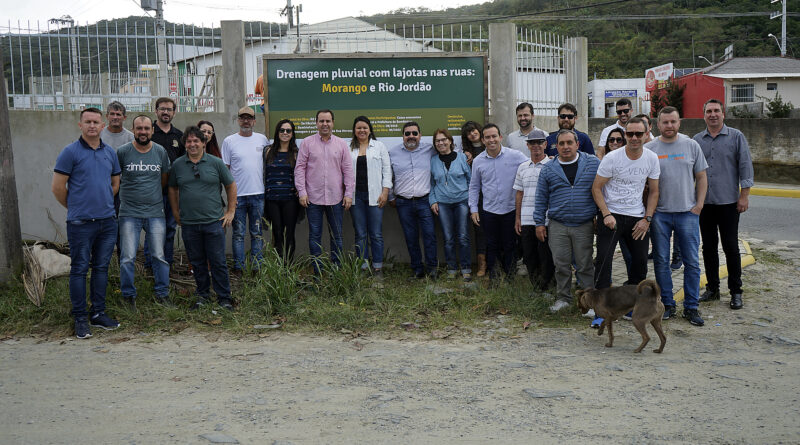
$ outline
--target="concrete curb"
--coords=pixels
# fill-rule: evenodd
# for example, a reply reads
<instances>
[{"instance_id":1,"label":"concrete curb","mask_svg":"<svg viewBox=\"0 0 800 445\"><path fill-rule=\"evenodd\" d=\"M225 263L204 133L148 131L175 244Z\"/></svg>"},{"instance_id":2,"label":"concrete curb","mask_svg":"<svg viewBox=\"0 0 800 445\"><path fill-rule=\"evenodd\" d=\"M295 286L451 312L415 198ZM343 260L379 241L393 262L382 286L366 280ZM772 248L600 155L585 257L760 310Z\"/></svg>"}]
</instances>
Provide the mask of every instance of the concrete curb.
<instances>
[{"instance_id":1,"label":"concrete curb","mask_svg":"<svg viewBox=\"0 0 800 445\"><path fill-rule=\"evenodd\" d=\"M741 241L745 251L745 255L741 256L741 264L742 268L746 267L755 263L756 262L748 242L742 239ZM683 301L684 297L684 289L682 288L675 293L674 298L676 304ZM728 276L728 271L726 265L719 266L719 275L720 279L724 278ZM705 273L703 273L700 278L700 288L702 289L707 283L707 277Z\"/></svg>"},{"instance_id":2,"label":"concrete curb","mask_svg":"<svg viewBox=\"0 0 800 445\"><path fill-rule=\"evenodd\" d=\"M796 189L770 188L758 187L751 187L750 192L751 195L767 196L776 197L796 198L800 198L800 190Z\"/></svg>"}]
</instances>

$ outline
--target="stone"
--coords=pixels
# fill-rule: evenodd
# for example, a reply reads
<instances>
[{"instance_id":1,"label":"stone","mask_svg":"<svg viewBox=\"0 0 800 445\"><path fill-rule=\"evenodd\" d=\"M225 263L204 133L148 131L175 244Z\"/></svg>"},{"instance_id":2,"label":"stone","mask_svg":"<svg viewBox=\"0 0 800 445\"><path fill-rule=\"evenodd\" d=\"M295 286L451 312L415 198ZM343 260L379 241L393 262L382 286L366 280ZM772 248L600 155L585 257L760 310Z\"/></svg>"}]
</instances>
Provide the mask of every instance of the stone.
<instances>
[{"instance_id":1,"label":"stone","mask_svg":"<svg viewBox=\"0 0 800 445\"><path fill-rule=\"evenodd\" d=\"M274 445L293 445L293 443L289 441L281 440L276 440L271 444ZM385 265L384 266L385 268Z\"/></svg>"},{"instance_id":2,"label":"stone","mask_svg":"<svg viewBox=\"0 0 800 445\"><path fill-rule=\"evenodd\" d=\"M752 325L763 327L769 327L769 323L759 321L755 321L751 323L754 324Z\"/></svg>"},{"instance_id":3,"label":"stone","mask_svg":"<svg viewBox=\"0 0 800 445\"><path fill-rule=\"evenodd\" d=\"M222 424L216 424L215 429L215 431L222 431L224 429L224 425Z\"/></svg>"},{"instance_id":4,"label":"stone","mask_svg":"<svg viewBox=\"0 0 800 445\"><path fill-rule=\"evenodd\" d=\"M781 342L790 345L800 345L800 342L797 341L783 336L777 336L777 339Z\"/></svg>"},{"instance_id":5,"label":"stone","mask_svg":"<svg viewBox=\"0 0 800 445\"><path fill-rule=\"evenodd\" d=\"M256 329L276 329L282 327L282 324L275 324L263 325L259 324L261 325L254 325L253 328Z\"/></svg>"},{"instance_id":6,"label":"stone","mask_svg":"<svg viewBox=\"0 0 800 445\"><path fill-rule=\"evenodd\" d=\"M536 399L547 398L555 398L568 397L572 396L572 392L570 391L544 390L531 388L527 388L522 391L532 398Z\"/></svg>"},{"instance_id":7,"label":"stone","mask_svg":"<svg viewBox=\"0 0 800 445\"><path fill-rule=\"evenodd\" d=\"M199 435L199 437L207 440L211 443L220 444L239 444L240 442L236 439L232 437L222 433L209 433L205 434Z\"/></svg>"},{"instance_id":8,"label":"stone","mask_svg":"<svg viewBox=\"0 0 800 445\"><path fill-rule=\"evenodd\" d=\"M605 366L606 369L614 371L620 371L620 372L625 370L625 368L617 364L609 364Z\"/></svg>"}]
</instances>

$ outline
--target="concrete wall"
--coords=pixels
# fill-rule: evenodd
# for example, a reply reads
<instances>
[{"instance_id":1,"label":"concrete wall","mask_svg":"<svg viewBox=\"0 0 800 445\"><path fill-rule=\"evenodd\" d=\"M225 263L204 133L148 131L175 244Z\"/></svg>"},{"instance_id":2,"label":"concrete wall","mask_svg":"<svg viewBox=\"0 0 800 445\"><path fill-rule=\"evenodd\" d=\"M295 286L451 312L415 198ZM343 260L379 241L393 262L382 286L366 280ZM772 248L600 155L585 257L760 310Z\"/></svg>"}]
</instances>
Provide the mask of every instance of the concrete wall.
<instances>
[{"instance_id":1,"label":"concrete wall","mask_svg":"<svg viewBox=\"0 0 800 445\"><path fill-rule=\"evenodd\" d=\"M61 242L66 242L66 210L56 201L51 192L53 170L57 156L64 147L78 138L80 134L78 128L79 112L23 111L10 111L10 121L22 233L24 239L50 240ZM395 209L387 206L384 213L384 241L388 259L393 258L398 261L409 262L407 251ZM222 113L182 113L178 112L174 121L176 127L182 129L203 119L214 123L217 137L220 143L225 136L232 134L238 130L233 117ZM297 225L296 236L299 253L308 253L308 223L304 221ZM346 250L351 250L354 242L352 223L349 212L345 212L344 225L344 245ZM439 245L439 262L444 264L443 243L440 230L437 226ZM258 115L256 129L263 125L263 115ZM125 125L129 129L134 115L129 115ZM328 243L327 230L322 241L327 250ZM230 238L227 245L230 251Z\"/></svg>"},{"instance_id":2,"label":"concrete wall","mask_svg":"<svg viewBox=\"0 0 800 445\"><path fill-rule=\"evenodd\" d=\"M740 130L747 137L754 163L757 181L800 184L800 120L796 119L725 119L726 125ZM692 136L706 129L703 119L682 119L680 132ZM603 128L616 121L612 119L594 119L589 119L589 135L595 143ZM658 136L658 128L653 128L653 134Z\"/></svg>"}]
</instances>

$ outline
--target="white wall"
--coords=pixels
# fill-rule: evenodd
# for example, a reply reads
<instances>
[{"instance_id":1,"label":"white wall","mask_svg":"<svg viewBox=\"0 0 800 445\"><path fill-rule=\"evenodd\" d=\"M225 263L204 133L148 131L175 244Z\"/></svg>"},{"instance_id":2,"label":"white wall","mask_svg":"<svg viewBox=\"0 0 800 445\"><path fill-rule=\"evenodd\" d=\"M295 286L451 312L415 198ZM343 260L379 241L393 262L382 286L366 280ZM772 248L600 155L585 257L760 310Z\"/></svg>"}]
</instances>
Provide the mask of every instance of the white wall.
<instances>
[{"instance_id":1,"label":"white wall","mask_svg":"<svg viewBox=\"0 0 800 445\"><path fill-rule=\"evenodd\" d=\"M726 104L737 105L730 101L731 97L731 85L754 84L754 102L766 102L759 96L771 99L775 98L775 92L779 93L784 102L792 102L794 108L800 108L800 78L796 77L792 78L749 79L725 79L725 98ZM777 90L767 90L767 83L777 83Z\"/></svg>"},{"instance_id":2,"label":"white wall","mask_svg":"<svg viewBox=\"0 0 800 445\"><path fill-rule=\"evenodd\" d=\"M631 79L596 79L589 82L587 88L591 95L590 117L600 118L611 117L616 117L616 115L606 115L606 103L613 103L622 97L606 98L605 95L606 90L637 90L638 97L628 97L631 101L633 105L634 114L650 113L650 107L649 96L645 90L645 78L635 78Z\"/></svg>"}]
</instances>

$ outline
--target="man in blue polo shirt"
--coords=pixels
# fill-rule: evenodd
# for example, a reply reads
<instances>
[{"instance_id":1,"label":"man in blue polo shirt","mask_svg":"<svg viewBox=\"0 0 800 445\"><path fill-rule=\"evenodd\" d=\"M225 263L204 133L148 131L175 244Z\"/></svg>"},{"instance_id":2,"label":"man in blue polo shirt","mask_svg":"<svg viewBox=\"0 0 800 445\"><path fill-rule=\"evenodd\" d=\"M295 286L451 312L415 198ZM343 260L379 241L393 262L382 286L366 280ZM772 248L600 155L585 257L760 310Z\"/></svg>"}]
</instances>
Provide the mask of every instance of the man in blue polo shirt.
<instances>
[{"instance_id":1,"label":"man in blue polo shirt","mask_svg":"<svg viewBox=\"0 0 800 445\"><path fill-rule=\"evenodd\" d=\"M100 133L104 126L101 110L88 107L81 112L79 126L82 134L78 140L64 148L59 155L54 170L52 192L60 204L67 208L67 234L70 247L71 265L69 284L72 309L71 313L75 320L75 335L82 339L92 337L89 325L109 330L115 329L121 324L105 314L105 298L108 276L108 267L117 237L117 222L114 209L114 196L119 188L121 170L115 150L101 141ZM87 313L86 294L86 276L91 263L92 269L90 287L91 308Z\"/></svg>"},{"instance_id":2,"label":"man in blue polo shirt","mask_svg":"<svg viewBox=\"0 0 800 445\"><path fill-rule=\"evenodd\" d=\"M578 135L579 150L589 154L595 154L595 150L590 138L586 133L575 130L578 118L577 109L572 103L565 103L559 106L558 111L557 118L559 129L558 131L551 132L547 138L547 146L544 153L548 156L553 157L558 154L557 145L557 137L560 130L572 130Z\"/></svg>"}]
</instances>

